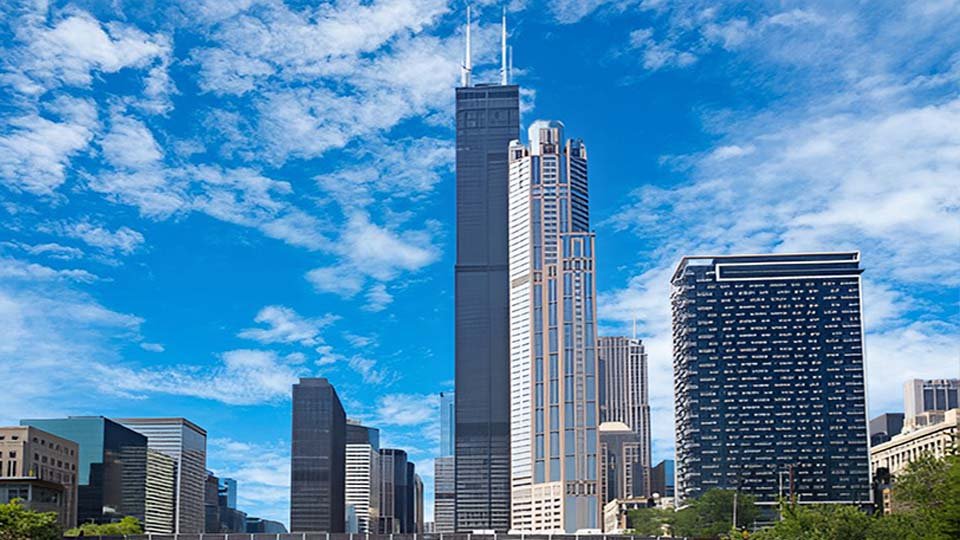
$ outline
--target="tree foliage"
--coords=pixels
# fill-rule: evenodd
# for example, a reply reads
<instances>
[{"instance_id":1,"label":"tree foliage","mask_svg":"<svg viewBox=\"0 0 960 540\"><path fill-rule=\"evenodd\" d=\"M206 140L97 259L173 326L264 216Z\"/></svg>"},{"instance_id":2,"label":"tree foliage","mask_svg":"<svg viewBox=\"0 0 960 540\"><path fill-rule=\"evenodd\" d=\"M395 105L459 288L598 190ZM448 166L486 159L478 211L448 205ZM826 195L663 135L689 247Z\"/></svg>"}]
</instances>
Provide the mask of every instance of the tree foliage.
<instances>
[{"instance_id":1,"label":"tree foliage","mask_svg":"<svg viewBox=\"0 0 960 540\"><path fill-rule=\"evenodd\" d=\"M629 515L630 525L636 535L661 535L665 525L675 536L700 537L717 537L729 534L733 525L733 512L734 490L710 489L699 499L694 501L687 507L678 511L663 510L650 508L632 511ZM737 496L737 522L741 528L748 526L755 521L759 513L755 505L755 497L740 492Z\"/></svg>"},{"instance_id":2,"label":"tree foliage","mask_svg":"<svg viewBox=\"0 0 960 540\"><path fill-rule=\"evenodd\" d=\"M836 505L786 506L782 509L783 519L772 526L754 533L750 540L952 540L960 538L960 457L952 455L943 458L923 457L913 462L894 479L893 488L894 514L868 516L857 507Z\"/></svg>"},{"instance_id":3,"label":"tree foliage","mask_svg":"<svg viewBox=\"0 0 960 540\"><path fill-rule=\"evenodd\" d=\"M83 524L78 527L66 531L65 536L82 536L117 536L142 534L143 530L140 521L134 517L126 516L120 522L100 524L88 523Z\"/></svg>"},{"instance_id":4,"label":"tree foliage","mask_svg":"<svg viewBox=\"0 0 960 540\"><path fill-rule=\"evenodd\" d=\"M59 540L61 536L61 529L58 522L58 515L54 512L41 513L23 508L18 499L8 503L0 505L0 540Z\"/></svg>"}]
</instances>

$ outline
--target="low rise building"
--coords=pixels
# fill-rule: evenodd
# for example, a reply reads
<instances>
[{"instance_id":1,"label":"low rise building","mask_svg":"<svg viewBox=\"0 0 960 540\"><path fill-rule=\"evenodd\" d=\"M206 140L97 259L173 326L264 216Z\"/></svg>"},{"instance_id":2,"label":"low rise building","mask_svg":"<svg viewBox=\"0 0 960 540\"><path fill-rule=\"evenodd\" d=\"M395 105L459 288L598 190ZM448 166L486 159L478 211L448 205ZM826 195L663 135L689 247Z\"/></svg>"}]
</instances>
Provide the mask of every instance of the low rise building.
<instances>
[{"instance_id":1,"label":"low rise building","mask_svg":"<svg viewBox=\"0 0 960 540\"><path fill-rule=\"evenodd\" d=\"M77 506L78 496L77 471L79 447L75 442L29 426L0 427L0 504L19 498L25 507L40 511L56 511L61 525L65 528L75 527L77 523Z\"/></svg>"},{"instance_id":2,"label":"low rise building","mask_svg":"<svg viewBox=\"0 0 960 540\"><path fill-rule=\"evenodd\" d=\"M620 534L629 529L630 529L629 516L630 511L646 508L648 508L650 504L647 498L630 498L628 499L614 499L605 504L603 510L603 533L608 534Z\"/></svg>"},{"instance_id":3,"label":"low rise building","mask_svg":"<svg viewBox=\"0 0 960 540\"><path fill-rule=\"evenodd\" d=\"M905 430L888 441L871 448L870 458L873 475L888 475L894 478L912 462L925 455L939 458L944 456L957 445L960 435L960 407L942 413L942 418L939 422L927 424L921 427L916 427L909 431ZM883 512L888 513L893 510L893 503L888 489L883 494ZM929 415L934 413L923 413Z\"/></svg>"}]
</instances>

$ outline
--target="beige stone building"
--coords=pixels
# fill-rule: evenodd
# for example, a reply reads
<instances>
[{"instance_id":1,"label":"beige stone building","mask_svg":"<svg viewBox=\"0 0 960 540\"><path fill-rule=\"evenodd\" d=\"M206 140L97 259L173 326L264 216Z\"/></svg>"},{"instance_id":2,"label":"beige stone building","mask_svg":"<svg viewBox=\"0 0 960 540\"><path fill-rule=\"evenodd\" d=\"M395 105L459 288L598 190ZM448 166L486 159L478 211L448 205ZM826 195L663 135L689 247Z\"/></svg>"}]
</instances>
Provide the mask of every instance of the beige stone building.
<instances>
[{"instance_id":1,"label":"beige stone building","mask_svg":"<svg viewBox=\"0 0 960 540\"><path fill-rule=\"evenodd\" d=\"M19 498L25 507L38 511L53 511L58 513L61 525L66 529L77 525L77 471L79 447L75 442L56 436L36 428L24 427L0 427L0 504Z\"/></svg>"},{"instance_id":2,"label":"beige stone building","mask_svg":"<svg viewBox=\"0 0 960 540\"><path fill-rule=\"evenodd\" d=\"M943 413L941 422L928 424L910 431L906 431L894 436L888 441L871 448L871 468L874 473L880 468L886 468L894 477L900 472L912 461L925 454L941 457L957 444L960 431L960 409L952 409Z\"/></svg>"}]
</instances>

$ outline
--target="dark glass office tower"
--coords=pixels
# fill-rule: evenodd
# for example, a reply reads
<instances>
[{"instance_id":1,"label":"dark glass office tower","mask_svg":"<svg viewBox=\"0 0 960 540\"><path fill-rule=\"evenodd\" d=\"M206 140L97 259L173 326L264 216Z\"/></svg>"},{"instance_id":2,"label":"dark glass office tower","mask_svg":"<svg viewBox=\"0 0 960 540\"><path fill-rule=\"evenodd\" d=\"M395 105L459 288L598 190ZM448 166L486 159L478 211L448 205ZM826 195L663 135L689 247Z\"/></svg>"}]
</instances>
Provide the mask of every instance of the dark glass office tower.
<instances>
[{"instance_id":1,"label":"dark glass office tower","mask_svg":"<svg viewBox=\"0 0 960 540\"><path fill-rule=\"evenodd\" d=\"M867 503L871 500L864 372L859 252L743 256L685 257L672 278L676 436L676 497L681 505L711 488L740 489L756 496L759 504L776 505L779 495L795 495L800 503Z\"/></svg>"},{"instance_id":2,"label":"dark glass office tower","mask_svg":"<svg viewBox=\"0 0 960 540\"><path fill-rule=\"evenodd\" d=\"M76 442L79 446L77 478L78 484L78 498L77 519L78 523L94 522L105 523L117 520L122 516L129 515L143 520L145 512L142 499L137 506L123 497L124 488L136 488L146 484L146 471L132 465L137 461L136 455L145 453L147 448L147 437L109 419L99 416L72 416L67 418L22 420L20 425L36 427L57 436Z\"/></svg>"},{"instance_id":3,"label":"dark glass office tower","mask_svg":"<svg viewBox=\"0 0 960 540\"><path fill-rule=\"evenodd\" d=\"M412 509L408 506L412 500L412 496L408 492L412 491L412 486L409 482L408 475L408 464L406 451L397 449L386 448L380 450L381 482L380 518L379 533L383 534L408 533L408 519L412 514Z\"/></svg>"},{"instance_id":4,"label":"dark glass office tower","mask_svg":"<svg viewBox=\"0 0 960 540\"><path fill-rule=\"evenodd\" d=\"M457 260L455 270L455 458L456 530L463 531L481 529L508 530L510 517L509 361L508 204L508 173L507 152L510 141L519 138L519 87L514 85L479 85L456 88Z\"/></svg>"},{"instance_id":5,"label":"dark glass office tower","mask_svg":"<svg viewBox=\"0 0 960 540\"><path fill-rule=\"evenodd\" d=\"M293 386L291 490L290 532L343 532L345 527L344 519L346 419L344 411L334 388L325 378L301 378L299 383Z\"/></svg>"}]
</instances>

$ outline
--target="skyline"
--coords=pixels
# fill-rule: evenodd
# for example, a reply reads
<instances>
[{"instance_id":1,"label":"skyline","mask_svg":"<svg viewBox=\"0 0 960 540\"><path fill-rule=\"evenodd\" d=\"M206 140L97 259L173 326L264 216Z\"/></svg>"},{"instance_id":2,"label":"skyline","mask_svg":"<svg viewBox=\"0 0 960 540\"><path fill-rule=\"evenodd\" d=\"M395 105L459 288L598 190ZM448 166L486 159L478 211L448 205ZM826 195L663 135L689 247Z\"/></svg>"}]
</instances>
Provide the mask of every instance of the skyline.
<instances>
[{"instance_id":1,"label":"skyline","mask_svg":"<svg viewBox=\"0 0 960 540\"><path fill-rule=\"evenodd\" d=\"M313 23L295 9L267 1L251 7L159 4L154 14L129 6L119 15L83 2L53 9L49 21L4 8L2 110L6 123L0 134L0 379L21 381L0 423L73 414L184 416L209 429L211 469L240 481L240 506L256 515L286 521L289 469L289 387L298 375L329 376L342 394L345 410L383 434L383 446L412 449L428 493L439 442L438 392L453 389L453 89L459 77L462 5L435 1L387 3L404 16L388 18L382 3L351 11L321 10ZM869 416L900 409L902 380L916 376L942 379L958 351L957 283L960 237L955 188L960 101L951 86L960 80L958 17L921 2L840 17L811 2L803 8L700 9L698 1L650 10L628 5L553 2L541 17L535 3L509 13L516 81L523 90L521 129L537 118L559 118L591 148L591 203L597 235L600 335L629 335L635 317L649 357L655 463L669 455L673 439L668 289L670 272L682 254L859 249L863 252ZM475 82L495 82L498 76L499 6L475 6ZM243 44L261 30L308 41L269 42L262 51ZM587 109L570 102L579 93L592 105ZM928 55L909 58L922 42ZM578 74L563 68L573 57Z\"/></svg>"}]
</instances>

